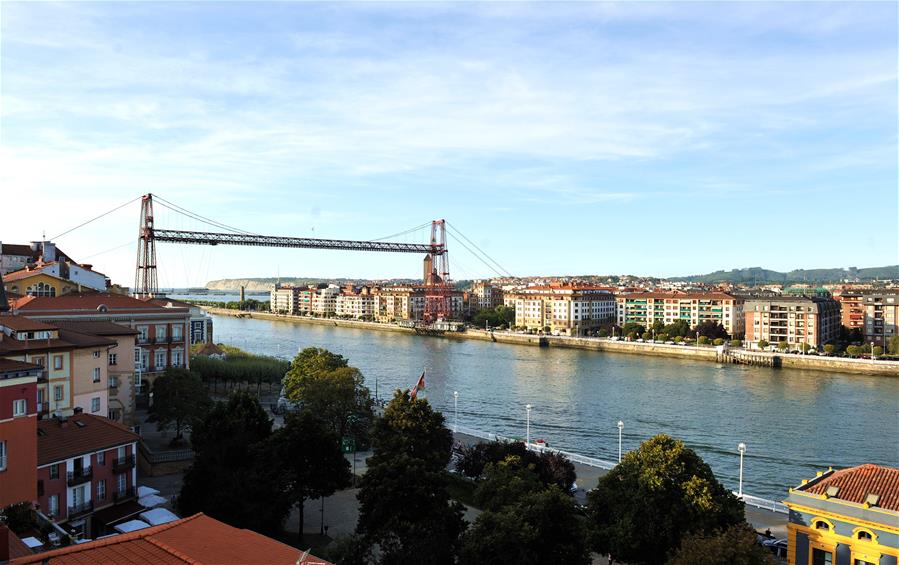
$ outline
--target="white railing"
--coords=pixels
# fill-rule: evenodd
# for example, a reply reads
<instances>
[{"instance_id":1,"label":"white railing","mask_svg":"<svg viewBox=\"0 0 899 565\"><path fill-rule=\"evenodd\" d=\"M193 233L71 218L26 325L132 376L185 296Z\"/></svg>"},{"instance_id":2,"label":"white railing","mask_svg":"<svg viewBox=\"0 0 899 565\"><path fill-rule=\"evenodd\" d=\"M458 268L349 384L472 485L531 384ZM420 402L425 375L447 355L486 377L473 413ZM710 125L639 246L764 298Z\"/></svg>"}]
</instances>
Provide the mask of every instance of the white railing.
<instances>
[{"instance_id":1,"label":"white railing","mask_svg":"<svg viewBox=\"0 0 899 565\"><path fill-rule=\"evenodd\" d=\"M528 449L537 452L555 452L563 455L573 462L610 471L615 467L616 463L603 460L532 443L528 445ZM772 500L744 494L741 496L736 492L732 493L741 498L746 505L782 514L788 514L788 508L782 503ZM456 426L457 432L489 441L521 441L500 435L463 426Z\"/></svg>"}]
</instances>

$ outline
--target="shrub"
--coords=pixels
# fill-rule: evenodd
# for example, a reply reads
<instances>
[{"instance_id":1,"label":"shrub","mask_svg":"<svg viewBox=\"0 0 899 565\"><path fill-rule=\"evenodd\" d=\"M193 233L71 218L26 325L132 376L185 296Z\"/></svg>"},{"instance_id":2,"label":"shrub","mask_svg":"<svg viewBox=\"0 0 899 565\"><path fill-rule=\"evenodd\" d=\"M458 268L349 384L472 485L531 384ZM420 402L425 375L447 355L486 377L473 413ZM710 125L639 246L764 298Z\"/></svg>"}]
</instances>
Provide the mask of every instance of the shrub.
<instances>
[{"instance_id":1,"label":"shrub","mask_svg":"<svg viewBox=\"0 0 899 565\"><path fill-rule=\"evenodd\" d=\"M873 353L875 356L879 356L883 355L883 347L877 346L876 345L873 349Z\"/></svg>"},{"instance_id":2,"label":"shrub","mask_svg":"<svg viewBox=\"0 0 899 565\"><path fill-rule=\"evenodd\" d=\"M717 346L722 346L724 343L724 339L720 338L715 338L713 342L714 345Z\"/></svg>"},{"instance_id":3,"label":"shrub","mask_svg":"<svg viewBox=\"0 0 899 565\"><path fill-rule=\"evenodd\" d=\"M629 340L633 341L633 340L637 339L637 335L636 332L630 332L627 336Z\"/></svg>"},{"instance_id":4,"label":"shrub","mask_svg":"<svg viewBox=\"0 0 899 565\"><path fill-rule=\"evenodd\" d=\"M656 336L658 338L656 339L665 342L663 341L668 341L668 334L664 333L661 333Z\"/></svg>"},{"instance_id":5,"label":"shrub","mask_svg":"<svg viewBox=\"0 0 899 565\"><path fill-rule=\"evenodd\" d=\"M834 353L836 349L835 345L831 344L826 344L824 347L824 351L829 354L833 354Z\"/></svg>"},{"instance_id":6,"label":"shrub","mask_svg":"<svg viewBox=\"0 0 899 565\"><path fill-rule=\"evenodd\" d=\"M786 351L789 347L788 341L782 340L778 342L778 348L782 351Z\"/></svg>"},{"instance_id":7,"label":"shrub","mask_svg":"<svg viewBox=\"0 0 899 565\"><path fill-rule=\"evenodd\" d=\"M743 344L742 341L738 339L735 339L730 341L730 346L733 347L737 348L742 347Z\"/></svg>"},{"instance_id":8,"label":"shrub","mask_svg":"<svg viewBox=\"0 0 899 565\"><path fill-rule=\"evenodd\" d=\"M846 348L846 352L849 356L854 357L858 357L861 353L861 349L859 346L855 345L850 345Z\"/></svg>"},{"instance_id":9,"label":"shrub","mask_svg":"<svg viewBox=\"0 0 899 565\"><path fill-rule=\"evenodd\" d=\"M699 337L698 342L701 345L705 345L709 343L709 339L708 337L703 335Z\"/></svg>"},{"instance_id":10,"label":"shrub","mask_svg":"<svg viewBox=\"0 0 899 565\"><path fill-rule=\"evenodd\" d=\"M767 349L770 344L767 340L761 339L763 340L759 340L758 345L759 349Z\"/></svg>"}]
</instances>

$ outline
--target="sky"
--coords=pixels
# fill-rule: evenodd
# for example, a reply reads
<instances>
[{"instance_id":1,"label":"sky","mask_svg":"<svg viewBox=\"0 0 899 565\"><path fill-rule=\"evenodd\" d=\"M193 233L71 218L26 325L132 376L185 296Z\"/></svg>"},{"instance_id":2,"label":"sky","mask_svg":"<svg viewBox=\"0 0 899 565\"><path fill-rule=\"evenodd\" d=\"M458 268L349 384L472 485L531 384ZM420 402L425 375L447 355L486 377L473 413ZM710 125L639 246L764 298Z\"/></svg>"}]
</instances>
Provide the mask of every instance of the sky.
<instances>
[{"instance_id":1,"label":"sky","mask_svg":"<svg viewBox=\"0 0 899 565\"><path fill-rule=\"evenodd\" d=\"M149 192L208 218L258 234L353 239L380 238L442 218L514 275L626 274L672 276L757 266L773 269L880 266L899 262L897 134L897 2L469 3L1 2L0 15L0 242L19 243L51 237ZM421 260L416 255L229 247L197 247L159 243L160 286L201 286L216 278L279 276L379 278L420 276ZM140 205L136 202L55 240L67 253L128 286L133 278ZM451 274L456 280L496 275L455 237L448 241ZM156 204L157 228L213 229ZM428 234L423 228L401 237L400 241L426 242Z\"/></svg>"}]
</instances>

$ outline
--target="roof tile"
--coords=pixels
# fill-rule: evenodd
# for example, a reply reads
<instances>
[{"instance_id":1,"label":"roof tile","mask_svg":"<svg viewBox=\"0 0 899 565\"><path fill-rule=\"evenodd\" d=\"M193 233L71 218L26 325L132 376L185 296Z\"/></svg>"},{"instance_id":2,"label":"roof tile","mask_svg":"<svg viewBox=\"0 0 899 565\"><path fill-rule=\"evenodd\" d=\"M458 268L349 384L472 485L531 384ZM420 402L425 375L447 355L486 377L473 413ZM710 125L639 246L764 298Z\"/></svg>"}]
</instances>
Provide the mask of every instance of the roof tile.
<instances>
[{"instance_id":1,"label":"roof tile","mask_svg":"<svg viewBox=\"0 0 899 565\"><path fill-rule=\"evenodd\" d=\"M880 496L877 506L884 509L899 512L899 468L895 468L872 464L865 464L859 466L835 471L826 475L822 478L801 486L795 489L813 494L821 495L826 494L827 488L833 486L838 487L837 495L832 498L860 504L864 504L868 494L876 494Z\"/></svg>"}]
</instances>

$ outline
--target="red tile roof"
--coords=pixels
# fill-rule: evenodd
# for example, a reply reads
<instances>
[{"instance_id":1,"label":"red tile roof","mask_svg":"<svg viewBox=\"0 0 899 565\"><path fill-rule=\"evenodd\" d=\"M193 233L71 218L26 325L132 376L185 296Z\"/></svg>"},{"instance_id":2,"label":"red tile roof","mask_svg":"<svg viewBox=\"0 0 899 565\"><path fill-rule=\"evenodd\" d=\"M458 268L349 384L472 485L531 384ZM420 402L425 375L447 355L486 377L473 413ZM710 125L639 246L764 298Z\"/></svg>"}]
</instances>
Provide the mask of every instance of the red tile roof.
<instances>
[{"instance_id":1,"label":"red tile roof","mask_svg":"<svg viewBox=\"0 0 899 565\"><path fill-rule=\"evenodd\" d=\"M137 313L187 313L187 308L166 308L154 303L137 299L129 296L111 293L77 293L63 296L51 297L42 297L26 296L13 301L11 306L25 315L36 317L59 314L91 314L96 315L104 305L107 312L112 313L132 312Z\"/></svg>"},{"instance_id":2,"label":"red tile roof","mask_svg":"<svg viewBox=\"0 0 899 565\"><path fill-rule=\"evenodd\" d=\"M837 494L833 498L863 505L868 494L877 494L880 498L876 506L899 513L899 468L895 468L872 464L865 464L859 466L836 471L826 474L820 479L810 482L795 489L813 494L821 495L826 494L827 488L833 486L838 487Z\"/></svg>"},{"instance_id":3,"label":"red tile roof","mask_svg":"<svg viewBox=\"0 0 899 565\"><path fill-rule=\"evenodd\" d=\"M57 327L45 323L22 316L7 314L5 315L0 315L0 325L15 331L40 331L55 330Z\"/></svg>"},{"instance_id":4,"label":"red tile roof","mask_svg":"<svg viewBox=\"0 0 899 565\"><path fill-rule=\"evenodd\" d=\"M25 279L42 274L49 277L64 281L65 279L52 274L43 272L46 267L52 266L55 262L45 263L38 266L28 267L9 273L4 276L4 282L10 282Z\"/></svg>"},{"instance_id":5,"label":"red tile roof","mask_svg":"<svg viewBox=\"0 0 899 565\"><path fill-rule=\"evenodd\" d=\"M141 332L123 325L101 320L54 320L53 324L61 329L67 329L82 333L100 336L112 336L137 335ZM2 318L0 318L0 325L2 325Z\"/></svg>"},{"instance_id":6,"label":"red tile roof","mask_svg":"<svg viewBox=\"0 0 899 565\"><path fill-rule=\"evenodd\" d=\"M300 550L249 530L235 528L200 513L193 516L162 525L144 529L91 542L15 559L11 564L44 563L51 565L95 565L99 563L125 563L137 565L194 564L251 564L292 565L300 563L307 565L332 565L326 561L310 555L299 561L302 554Z\"/></svg>"},{"instance_id":7,"label":"red tile roof","mask_svg":"<svg viewBox=\"0 0 899 565\"><path fill-rule=\"evenodd\" d=\"M18 361L0 358L0 373L5 372L22 371L38 369L42 370L44 368L39 365Z\"/></svg>"},{"instance_id":8,"label":"red tile roof","mask_svg":"<svg viewBox=\"0 0 899 565\"><path fill-rule=\"evenodd\" d=\"M138 440L138 436L125 427L104 417L85 414L77 414L70 417L63 423L54 418L38 421L38 466L65 460L72 457L135 442Z\"/></svg>"},{"instance_id":9,"label":"red tile roof","mask_svg":"<svg viewBox=\"0 0 899 565\"><path fill-rule=\"evenodd\" d=\"M643 298L664 299L693 300L691 299L704 300L712 299L717 300L734 300L738 298L729 294L721 292L683 292L673 291L671 292L640 292L618 295L622 298L632 298L639 299Z\"/></svg>"}]
</instances>

